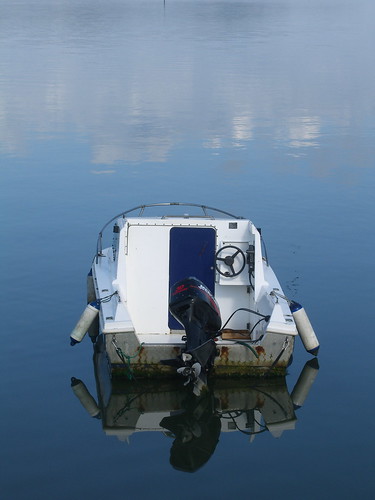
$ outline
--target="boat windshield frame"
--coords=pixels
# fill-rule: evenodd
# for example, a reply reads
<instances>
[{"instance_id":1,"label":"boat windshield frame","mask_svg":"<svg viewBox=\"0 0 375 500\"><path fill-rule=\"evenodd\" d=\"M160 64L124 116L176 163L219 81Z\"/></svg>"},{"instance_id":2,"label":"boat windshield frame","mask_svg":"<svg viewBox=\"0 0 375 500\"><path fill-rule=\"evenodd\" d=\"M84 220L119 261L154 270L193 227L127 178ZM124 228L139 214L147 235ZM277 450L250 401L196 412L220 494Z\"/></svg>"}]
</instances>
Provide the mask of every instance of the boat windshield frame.
<instances>
[{"instance_id":1,"label":"boat windshield frame","mask_svg":"<svg viewBox=\"0 0 375 500\"><path fill-rule=\"evenodd\" d=\"M98 235L96 257L102 256L102 241L103 233L108 226L114 221L120 218L125 218L125 216L132 212L139 211L138 217L142 217L144 213L145 209L156 207L173 207L177 206L198 208L202 209L203 213L202 215L191 215L184 214L179 216L175 215L164 215L160 217L161 219L169 217L198 218L198 217L202 218L215 219L215 217L209 214L208 211L212 211L225 216L239 220L244 219L244 217L235 215L220 209L200 204L181 202L160 202L162 203L143 204L122 212L113 217L103 226Z\"/></svg>"}]
</instances>

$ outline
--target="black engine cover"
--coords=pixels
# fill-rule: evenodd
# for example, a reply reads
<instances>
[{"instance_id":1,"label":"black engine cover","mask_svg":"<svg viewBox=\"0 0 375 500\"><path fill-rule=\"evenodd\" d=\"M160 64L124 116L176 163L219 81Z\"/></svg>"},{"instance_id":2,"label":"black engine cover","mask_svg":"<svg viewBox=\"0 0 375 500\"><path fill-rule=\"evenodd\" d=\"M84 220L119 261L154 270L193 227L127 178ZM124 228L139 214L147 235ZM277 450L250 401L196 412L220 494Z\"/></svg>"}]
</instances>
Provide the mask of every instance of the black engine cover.
<instances>
[{"instance_id":1,"label":"black engine cover","mask_svg":"<svg viewBox=\"0 0 375 500\"><path fill-rule=\"evenodd\" d=\"M215 344L212 339L217 335L221 327L221 320L220 311L217 303L210 291L201 281L193 277L189 277L178 282L173 285L170 290L170 295L169 308L171 313L184 327L186 334L186 352L191 354L195 360L200 363L202 367L206 367L207 363L215 357Z\"/></svg>"}]
</instances>

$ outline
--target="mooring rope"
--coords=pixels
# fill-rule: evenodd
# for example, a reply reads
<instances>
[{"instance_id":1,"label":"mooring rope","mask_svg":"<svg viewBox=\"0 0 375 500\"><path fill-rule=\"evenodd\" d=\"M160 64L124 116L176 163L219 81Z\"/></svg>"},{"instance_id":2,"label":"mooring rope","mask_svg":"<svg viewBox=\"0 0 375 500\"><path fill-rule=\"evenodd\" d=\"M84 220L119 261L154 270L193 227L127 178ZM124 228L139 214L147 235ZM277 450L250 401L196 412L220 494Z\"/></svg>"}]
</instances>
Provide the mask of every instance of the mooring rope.
<instances>
[{"instance_id":1,"label":"mooring rope","mask_svg":"<svg viewBox=\"0 0 375 500\"><path fill-rule=\"evenodd\" d=\"M129 355L123 352L123 351L118 345L115 338L115 335L112 336L112 340L111 342L114 347L117 354L126 367L128 371L127 375L130 381L131 380L135 378L131 366L131 359L133 359L137 357L142 349L144 344L143 342L139 345L134 355Z\"/></svg>"}]
</instances>

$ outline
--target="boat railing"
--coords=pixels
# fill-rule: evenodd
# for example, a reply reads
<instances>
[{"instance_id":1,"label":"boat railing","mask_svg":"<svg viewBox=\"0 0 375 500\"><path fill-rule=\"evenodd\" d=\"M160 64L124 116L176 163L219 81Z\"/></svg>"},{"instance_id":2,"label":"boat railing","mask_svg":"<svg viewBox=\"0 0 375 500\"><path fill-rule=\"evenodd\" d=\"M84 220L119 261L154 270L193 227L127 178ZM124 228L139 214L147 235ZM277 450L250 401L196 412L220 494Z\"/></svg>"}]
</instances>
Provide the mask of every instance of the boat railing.
<instances>
[{"instance_id":1,"label":"boat railing","mask_svg":"<svg viewBox=\"0 0 375 500\"><path fill-rule=\"evenodd\" d=\"M262 236L263 235L260 235L261 241L262 250L262 254L267 266L269 266L269 264L267 250L265 242Z\"/></svg>"},{"instance_id":2,"label":"boat railing","mask_svg":"<svg viewBox=\"0 0 375 500\"><path fill-rule=\"evenodd\" d=\"M111 218L102 228L98 235L97 244L96 260L98 263L98 259L102 254L103 247L102 246L103 234L107 227L116 220L122 217L123 218L130 213L139 211L138 217L143 217L145 209L156 207L175 207L175 206L199 208L203 211L203 215L198 215L198 217L209 218L215 218L207 212L211 211L236 219L243 219L243 216L237 216L223 210L199 204L180 202L161 202L163 203L144 204L127 210ZM192 217L197 217L197 215L192 215L184 214L179 216L186 218ZM160 218L175 217L177 215L165 215Z\"/></svg>"}]
</instances>

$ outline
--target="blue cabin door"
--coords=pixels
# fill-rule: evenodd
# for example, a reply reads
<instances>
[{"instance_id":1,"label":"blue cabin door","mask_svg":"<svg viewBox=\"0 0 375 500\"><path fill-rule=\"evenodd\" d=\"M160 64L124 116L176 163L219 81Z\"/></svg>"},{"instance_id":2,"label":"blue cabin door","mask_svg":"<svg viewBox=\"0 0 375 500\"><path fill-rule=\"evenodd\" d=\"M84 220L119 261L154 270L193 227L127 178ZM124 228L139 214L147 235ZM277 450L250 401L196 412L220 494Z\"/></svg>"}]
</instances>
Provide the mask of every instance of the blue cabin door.
<instances>
[{"instance_id":1,"label":"blue cabin door","mask_svg":"<svg viewBox=\"0 0 375 500\"><path fill-rule=\"evenodd\" d=\"M194 277L202 281L210 290L214 296L216 231L212 228L180 227L173 227L170 231L170 249L169 272L169 288L178 281L188 277ZM174 329L182 329L182 325L169 314L169 328Z\"/></svg>"}]
</instances>

